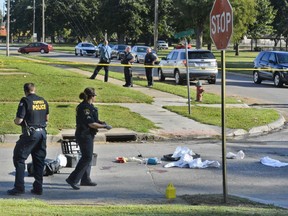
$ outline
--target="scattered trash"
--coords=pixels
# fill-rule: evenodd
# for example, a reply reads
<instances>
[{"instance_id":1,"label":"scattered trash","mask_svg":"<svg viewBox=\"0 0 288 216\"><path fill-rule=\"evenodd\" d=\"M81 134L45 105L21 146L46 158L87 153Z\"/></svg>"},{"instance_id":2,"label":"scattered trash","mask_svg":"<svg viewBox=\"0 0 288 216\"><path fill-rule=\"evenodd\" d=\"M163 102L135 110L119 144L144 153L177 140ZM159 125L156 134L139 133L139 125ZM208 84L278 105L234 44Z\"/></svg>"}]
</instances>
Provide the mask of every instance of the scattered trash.
<instances>
[{"instance_id":1,"label":"scattered trash","mask_svg":"<svg viewBox=\"0 0 288 216\"><path fill-rule=\"evenodd\" d=\"M238 153L237 151L237 154L230 152L227 153L226 156L227 159L244 159L245 155L245 154L241 149Z\"/></svg>"},{"instance_id":2,"label":"scattered trash","mask_svg":"<svg viewBox=\"0 0 288 216\"><path fill-rule=\"evenodd\" d=\"M184 167L195 168L201 168L214 167L218 168L220 167L220 163L217 161L210 161L206 160L202 162L202 160L198 154L194 154L192 150L191 150L186 147L177 147L173 155L171 156L174 158L179 157L181 158L177 161L169 163L164 166L166 168L175 167L186 168ZM192 157L194 156L195 158Z\"/></svg>"},{"instance_id":3,"label":"scattered trash","mask_svg":"<svg viewBox=\"0 0 288 216\"><path fill-rule=\"evenodd\" d=\"M67 157L66 159L65 155L61 154L59 154L56 159L56 160L60 165L62 167L66 167L67 163Z\"/></svg>"},{"instance_id":4,"label":"scattered trash","mask_svg":"<svg viewBox=\"0 0 288 216\"><path fill-rule=\"evenodd\" d=\"M281 167L288 166L288 163L285 163L281 162L278 160L273 159L267 156L262 158L261 157L260 162L264 165L274 167Z\"/></svg>"},{"instance_id":5,"label":"scattered trash","mask_svg":"<svg viewBox=\"0 0 288 216\"><path fill-rule=\"evenodd\" d=\"M119 163L134 162L144 163L144 160L143 159L139 159L135 157L116 157L116 161L115 162Z\"/></svg>"},{"instance_id":6,"label":"scattered trash","mask_svg":"<svg viewBox=\"0 0 288 216\"><path fill-rule=\"evenodd\" d=\"M179 157L175 157L175 158L171 156L174 154L166 154L168 155L163 155L163 160L168 161L177 161L181 158Z\"/></svg>"},{"instance_id":7,"label":"scattered trash","mask_svg":"<svg viewBox=\"0 0 288 216\"><path fill-rule=\"evenodd\" d=\"M160 164L161 162L158 158L154 157L155 158L149 158L145 160L147 160L146 164L153 165Z\"/></svg>"},{"instance_id":8,"label":"scattered trash","mask_svg":"<svg viewBox=\"0 0 288 216\"><path fill-rule=\"evenodd\" d=\"M144 160L133 157L128 157L127 160L127 162L136 162L143 163L143 161Z\"/></svg>"},{"instance_id":9,"label":"scattered trash","mask_svg":"<svg viewBox=\"0 0 288 216\"><path fill-rule=\"evenodd\" d=\"M172 183L169 183L166 189L166 198L168 199L172 199L176 198L176 189Z\"/></svg>"},{"instance_id":10,"label":"scattered trash","mask_svg":"<svg viewBox=\"0 0 288 216\"><path fill-rule=\"evenodd\" d=\"M121 163L126 163L127 162L127 158L123 157L117 157L116 160L116 162Z\"/></svg>"}]
</instances>

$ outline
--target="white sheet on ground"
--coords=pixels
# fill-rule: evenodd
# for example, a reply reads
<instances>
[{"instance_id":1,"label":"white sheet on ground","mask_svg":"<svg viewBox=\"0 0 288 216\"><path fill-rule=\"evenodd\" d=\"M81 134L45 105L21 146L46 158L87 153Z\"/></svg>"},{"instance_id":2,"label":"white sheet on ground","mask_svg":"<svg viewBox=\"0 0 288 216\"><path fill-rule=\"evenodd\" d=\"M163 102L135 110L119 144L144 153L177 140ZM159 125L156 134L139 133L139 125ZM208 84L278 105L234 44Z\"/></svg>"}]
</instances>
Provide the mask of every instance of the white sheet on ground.
<instances>
[{"instance_id":1,"label":"white sheet on ground","mask_svg":"<svg viewBox=\"0 0 288 216\"><path fill-rule=\"evenodd\" d=\"M166 168L175 167L186 168L184 167L195 168L201 168L214 167L218 168L220 167L220 163L217 161L207 161L209 160L202 161L202 159L200 158L193 159L192 154L193 156L193 151L186 147L182 147L178 146L172 156L173 157L179 157L181 158L177 161L169 163L164 166Z\"/></svg>"},{"instance_id":2,"label":"white sheet on ground","mask_svg":"<svg viewBox=\"0 0 288 216\"><path fill-rule=\"evenodd\" d=\"M279 167L288 166L288 163L281 162L278 160L273 159L267 156L262 158L261 157L260 162L264 165L274 167Z\"/></svg>"}]
</instances>

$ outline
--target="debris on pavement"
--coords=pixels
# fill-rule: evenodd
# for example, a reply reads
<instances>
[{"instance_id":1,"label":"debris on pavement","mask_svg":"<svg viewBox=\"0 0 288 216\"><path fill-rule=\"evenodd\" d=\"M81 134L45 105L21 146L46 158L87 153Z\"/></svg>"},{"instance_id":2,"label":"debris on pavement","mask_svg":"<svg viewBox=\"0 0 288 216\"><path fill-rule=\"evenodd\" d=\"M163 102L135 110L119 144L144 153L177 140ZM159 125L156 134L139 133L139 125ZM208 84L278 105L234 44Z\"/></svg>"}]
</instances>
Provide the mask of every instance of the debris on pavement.
<instances>
[{"instance_id":1,"label":"debris on pavement","mask_svg":"<svg viewBox=\"0 0 288 216\"><path fill-rule=\"evenodd\" d=\"M273 159L267 156L262 158L261 157L260 162L264 165L274 167L281 167L288 166L288 163L281 162L278 160Z\"/></svg>"},{"instance_id":2,"label":"debris on pavement","mask_svg":"<svg viewBox=\"0 0 288 216\"><path fill-rule=\"evenodd\" d=\"M239 151L235 154L236 153L229 152L226 154L226 158L229 159L244 159L245 155L245 153L241 150Z\"/></svg>"},{"instance_id":3,"label":"debris on pavement","mask_svg":"<svg viewBox=\"0 0 288 216\"><path fill-rule=\"evenodd\" d=\"M217 161L211 161L207 160L203 161L202 160L200 157L196 158L192 158L194 157L192 156L196 154L193 151L186 147L177 147L175 151L172 156L174 158L179 157L181 158L177 161L172 162L165 165L164 167L167 168L174 167L187 168L185 167L194 168L202 168L213 167L218 168L220 167L220 163Z\"/></svg>"}]
</instances>

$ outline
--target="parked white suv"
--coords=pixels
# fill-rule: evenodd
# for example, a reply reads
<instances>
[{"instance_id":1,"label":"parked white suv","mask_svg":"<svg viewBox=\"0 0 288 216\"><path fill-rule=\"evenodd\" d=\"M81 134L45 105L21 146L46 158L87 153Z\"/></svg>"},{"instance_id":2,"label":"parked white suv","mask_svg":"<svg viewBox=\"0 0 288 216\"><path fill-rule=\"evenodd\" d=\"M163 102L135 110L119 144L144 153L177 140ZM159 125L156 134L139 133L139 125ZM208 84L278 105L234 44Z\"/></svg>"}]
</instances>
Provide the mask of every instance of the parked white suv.
<instances>
[{"instance_id":1,"label":"parked white suv","mask_svg":"<svg viewBox=\"0 0 288 216\"><path fill-rule=\"evenodd\" d=\"M199 80L207 80L209 84L215 84L218 72L218 68L216 59L214 55L211 51L207 50L193 49L189 49L188 53L189 75L190 81ZM186 69L186 58L185 49L175 49L168 54L167 57L162 58L159 64L158 75L159 80L163 81L167 78L174 78L176 84L180 84L184 83L184 80L187 80Z\"/></svg>"},{"instance_id":2,"label":"parked white suv","mask_svg":"<svg viewBox=\"0 0 288 216\"><path fill-rule=\"evenodd\" d=\"M162 49L168 49L168 43L166 41L162 40L158 40L157 43L157 47L159 50Z\"/></svg>"}]
</instances>

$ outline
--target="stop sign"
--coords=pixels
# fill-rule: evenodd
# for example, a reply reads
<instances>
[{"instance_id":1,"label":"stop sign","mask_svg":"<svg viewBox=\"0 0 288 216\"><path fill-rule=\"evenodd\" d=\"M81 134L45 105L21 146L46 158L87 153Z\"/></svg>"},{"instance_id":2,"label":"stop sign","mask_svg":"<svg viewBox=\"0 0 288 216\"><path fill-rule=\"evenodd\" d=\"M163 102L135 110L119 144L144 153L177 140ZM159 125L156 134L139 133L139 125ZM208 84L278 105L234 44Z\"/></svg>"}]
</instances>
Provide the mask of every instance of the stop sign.
<instances>
[{"instance_id":1,"label":"stop sign","mask_svg":"<svg viewBox=\"0 0 288 216\"><path fill-rule=\"evenodd\" d=\"M210 36L218 50L225 50L228 46L233 30L233 12L229 0L215 0L212 9L210 13Z\"/></svg>"}]
</instances>

